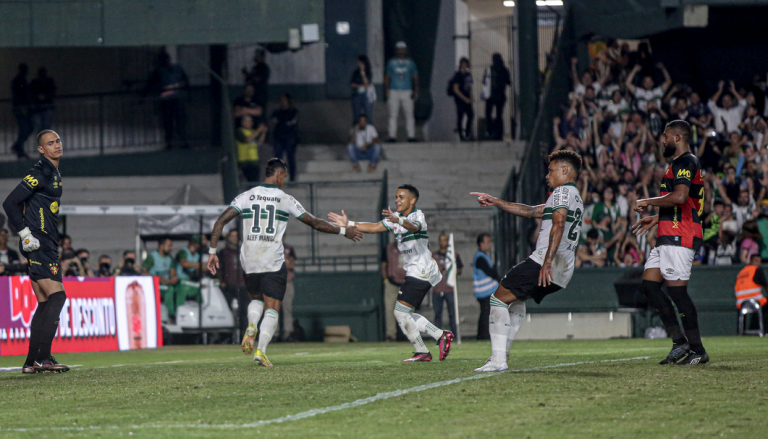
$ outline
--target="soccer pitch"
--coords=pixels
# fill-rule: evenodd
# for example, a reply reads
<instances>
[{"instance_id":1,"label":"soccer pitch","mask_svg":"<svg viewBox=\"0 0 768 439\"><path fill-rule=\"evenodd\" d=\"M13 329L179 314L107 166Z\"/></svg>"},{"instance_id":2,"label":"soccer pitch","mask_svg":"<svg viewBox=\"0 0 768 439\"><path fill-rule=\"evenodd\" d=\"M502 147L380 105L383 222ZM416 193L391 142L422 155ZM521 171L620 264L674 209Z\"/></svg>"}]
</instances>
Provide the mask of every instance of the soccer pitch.
<instances>
[{"instance_id":1,"label":"soccer pitch","mask_svg":"<svg viewBox=\"0 0 768 439\"><path fill-rule=\"evenodd\" d=\"M406 436L459 438L476 437L552 438L681 437L765 437L768 430L768 339L727 337L704 339L713 362L699 367L658 366L670 347L669 340L640 340L514 342L508 373L474 374L490 353L489 342L467 342L454 346L446 362L401 364L410 353L409 343L349 344L272 344L268 352L274 368L258 367L235 346L176 346L153 350L59 355L61 361L76 366L67 374L22 375L19 371L0 372L0 437L166 437L170 438L249 437L402 437ZM19 367L23 357L0 357L0 367Z\"/></svg>"}]
</instances>

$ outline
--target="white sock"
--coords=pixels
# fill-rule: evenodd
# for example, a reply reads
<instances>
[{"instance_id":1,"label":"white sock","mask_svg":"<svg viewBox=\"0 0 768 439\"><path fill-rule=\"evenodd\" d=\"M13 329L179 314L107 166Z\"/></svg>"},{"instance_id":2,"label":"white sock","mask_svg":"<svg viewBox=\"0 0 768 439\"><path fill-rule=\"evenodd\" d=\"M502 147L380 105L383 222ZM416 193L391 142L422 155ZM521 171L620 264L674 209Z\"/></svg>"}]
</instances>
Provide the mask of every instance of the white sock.
<instances>
[{"instance_id":1,"label":"white sock","mask_svg":"<svg viewBox=\"0 0 768 439\"><path fill-rule=\"evenodd\" d=\"M260 319L264 308L264 302L260 300L251 300L248 306L248 313L247 313L249 325L253 325L257 326Z\"/></svg>"},{"instance_id":2,"label":"white sock","mask_svg":"<svg viewBox=\"0 0 768 439\"><path fill-rule=\"evenodd\" d=\"M418 329L420 333L426 333L437 341L443 336L444 332L443 330L439 329L434 325L426 318L419 314L413 313L411 315L416 324Z\"/></svg>"},{"instance_id":3,"label":"white sock","mask_svg":"<svg viewBox=\"0 0 768 439\"><path fill-rule=\"evenodd\" d=\"M509 309L510 324L509 329L506 355L509 356L510 347L515 339L517 333L524 322L526 314L526 306L524 301L516 300L510 304Z\"/></svg>"},{"instance_id":4,"label":"white sock","mask_svg":"<svg viewBox=\"0 0 768 439\"><path fill-rule=\"evenodd\" d=\"M507 359L507 344L510 326L510 316L506 305L494 296L491 296L491 307L489 319L489 331L491 340L492 352L492 361L495 363L506 363Z\"/></svg>"},{"instance_id":5,"label":"white sock","mask_svg":"<svg viewBox=\"0 0 768 439\"><path fill-rule=\"evenodd\" d=\"M278 311L269 308L264 314L264 318L259 328L259 332L258 349L265 352L277 327L278 319Z\"/></svg>"},{"instance_id":6,"label":"white sock","mask_svg":"<svg viewBox=\"0 0 768 439\"><path fill-rule=\"evenodd\" d=\"M399 326L414 347L416 353L428 353L429 351L424 343L417 326L416 323L412 317L413 309L401 304L398 302L395 306L394 314Z\"/></svg>"}]
</instances>

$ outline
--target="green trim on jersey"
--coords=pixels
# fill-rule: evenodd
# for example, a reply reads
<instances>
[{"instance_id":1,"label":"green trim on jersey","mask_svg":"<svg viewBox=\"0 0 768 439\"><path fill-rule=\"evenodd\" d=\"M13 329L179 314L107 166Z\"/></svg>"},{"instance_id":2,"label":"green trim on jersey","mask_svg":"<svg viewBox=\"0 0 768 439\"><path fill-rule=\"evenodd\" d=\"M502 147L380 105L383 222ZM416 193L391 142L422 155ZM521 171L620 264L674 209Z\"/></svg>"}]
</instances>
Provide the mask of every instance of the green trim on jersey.
<instances>
[{"instance_id":1,"label":"green trim on jersey","mask_svg":"<svg viewBox=\"0 0 768 439\"><path fill-rule=\"evenodd\" d=\"M577 187L576 183L567 183L562 186L568 186Z\"/></svg>"},{"instance_id":2,"label":"green trim on jersey","mask_svg":"<svg viewBox=\"0 0 768 439\"><path fill-rule=\"evenodd\" d=\"M554 209L548 208L546 208L542 217L542 220L551 220L554 210L563 209L566 208L561 206ZM567 216L566 221L569 222L573 222L575 219L575 211L571 210L567 210Z\"/></svg>"},{"instance_id":3,"label":"green trim on jersey","mask_svg":"<svg viewBox=\"0 0 768 439\"><path fill-rule=\"evenodd\" d=\"M239 207L232 205L229 206L229 207L235 210L240 214L244 213L241 211Z\"/></svg>"},{"instance_id":4,"label":"green trim on jersey","mask_svg":"<svg viewBox=\"0 0 768 439\"><path fill-rule=\"evenodd\" d=\"M407 242L413 240L422 239L426 239L428 240L427 232L419 232L413 233L409 232L407 233L402 235L402 241L400 242Z\"/></svg>"},{"instance_id":5,"label":"green trim on jersey","mask_svg":"<svg viewBox=\"0 0 768 439\"><path fill-rule=\"evenodd\" d=\"M273 184L269 184L263 183L258 185L258 186L268 188L278 188L277 185Z\"/></svg>"},{"instance_id":6,"label":"green trim on jersey","mask_svg":"<svg viewBox=\"0 0 768 439\"><path fill-rule=\"evenodd\" d=\"M381 222L381 223L387 230L392 231L393 229L388 226L387 225L385 221L383 220L379 222Z\"/></svg>"},{"instance_id":7,"label":"green trim on jersey","mask_svg":"<svg viewBox=\"0 0 768 439\"><path fill-rule=\"evenodd\" d=\"M298 215L297 219L301 219L305 214L306 216L306 212L302 213L299 217Z\"/></svg>"}]
</instances>

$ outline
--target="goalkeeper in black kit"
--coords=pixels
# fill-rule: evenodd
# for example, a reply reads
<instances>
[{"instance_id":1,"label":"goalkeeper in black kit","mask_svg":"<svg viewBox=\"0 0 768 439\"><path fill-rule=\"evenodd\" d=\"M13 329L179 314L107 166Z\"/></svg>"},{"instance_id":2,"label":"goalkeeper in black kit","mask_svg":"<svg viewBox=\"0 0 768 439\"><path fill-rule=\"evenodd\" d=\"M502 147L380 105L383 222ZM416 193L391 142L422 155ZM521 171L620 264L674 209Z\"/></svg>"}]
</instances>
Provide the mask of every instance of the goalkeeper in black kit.
<instances>
[{"instance_id":1,"label":"goalkeeper in black kit","mask_svg":"<svg viewBox=\"0 0 768 439\"><path fill-rule=\"evenodd\" d=\"M67 372L70 368L57 362L51 354L51 345L59 325L59 316L66 301L58 252L58 215L62 190L62 179L58 168L62 153L62 144L59 135L51 130L43 130L37 135L38 150L42 156L5 200L3 205L11 229L21 237L20 249L23 255L29 262L29 274L38 305L31 323L28 355L21 372L27 374L45 372L54 373Z\"/></svg>"}]
</instances>

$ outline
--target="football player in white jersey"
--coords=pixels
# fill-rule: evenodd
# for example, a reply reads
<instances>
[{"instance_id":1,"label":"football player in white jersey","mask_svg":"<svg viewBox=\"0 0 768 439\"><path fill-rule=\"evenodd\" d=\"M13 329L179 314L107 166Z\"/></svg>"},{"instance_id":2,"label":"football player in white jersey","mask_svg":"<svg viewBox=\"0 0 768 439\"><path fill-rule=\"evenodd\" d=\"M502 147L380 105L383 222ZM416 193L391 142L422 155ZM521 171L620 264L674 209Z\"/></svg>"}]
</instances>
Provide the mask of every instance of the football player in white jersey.
<instances>
[{"instance_id":1,"label":"football player in white jersey","mask_svg":"<svg viewBox=\"0 0 768 439\"><path fill-rule=\"evenodd\" d=\"M407 184L398 188L395 199L396 211L392 212L390 207L382 212L384 219L376 223L366 223L349 221L343 210L341 215L329 212L328 217L336 225L342 227L357 227L362 233L384 233L390 231L394 232L403 261L403 267L406 271L405 281L399 292L394 314L399 326L415 348L415 354L402 362L428 362L433 359L421 336L422 331L436 340L440 349L439 360L443 361L449 353L454 334L449 331L444 331L438 328L421 315L414 313L414 309L419 306L430 289L439 283L442 278L439 268L432 257L427 236L427 225L423 212L415 207L420 194L414 186Z\"/></svg>"},{"instance_id":2,"label":"football player in white jersey","mask_svg":"<svg viewBox=\"0 0 768 439\"><path fill-rule=\"evenodd\" d=\"M292 215L304 223L321 232L341 235L356 242L362 239L363 235L356 227L338 227L307 213L299 202L281 190L287 176L287 166L280 158L272 158L267 163L264 183L237 196L217 220L214 226L210 243L208 269L214 276L219 266L216 248L224 226L239 215L243 215L244 239L240 255L241 264L245 272L245 283L251 298L248 308L248 326L241 345L244 353L249 356L253 351L256 335L259 334L257 349L253 358L260 366L273 366L264 353L277 327L280 304L286 292L287 274L282 240L287 224L288 218ZM258 331L256 327L263 313L264 317Z\"/></svg>"},{"instance_id":3,"label":"football player in white jersey","mask_svg":"<svg viewBox=\"0 0 768 439\"><path fill-rule=\"evenodd\" d=\"M532 206L507 202L483 193L474 193L482 207L493 206L517 216L528 218L541 218L542 222L535 249L529 258L513 267L504 277L491 299L489 330L491 337L492 355L483 366L474 370L478 372L504 371L508 369L509 348L524 320L526 311L525 301L532 297L538 304L546 296L567 287L574 270L575 252L578 245L584 206L575 184L582 162L581 157L573 151L561 150L551 154L547 178L548 185L554 189L544 205Z\"/></svg>"}]
</instances>

